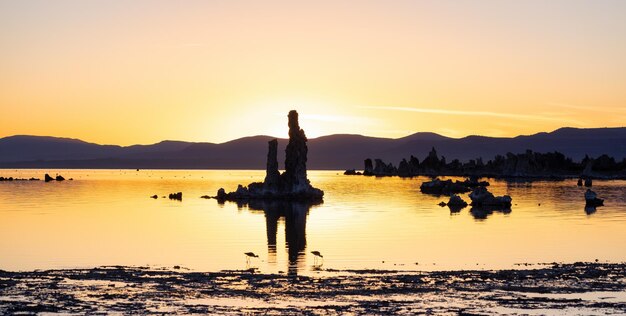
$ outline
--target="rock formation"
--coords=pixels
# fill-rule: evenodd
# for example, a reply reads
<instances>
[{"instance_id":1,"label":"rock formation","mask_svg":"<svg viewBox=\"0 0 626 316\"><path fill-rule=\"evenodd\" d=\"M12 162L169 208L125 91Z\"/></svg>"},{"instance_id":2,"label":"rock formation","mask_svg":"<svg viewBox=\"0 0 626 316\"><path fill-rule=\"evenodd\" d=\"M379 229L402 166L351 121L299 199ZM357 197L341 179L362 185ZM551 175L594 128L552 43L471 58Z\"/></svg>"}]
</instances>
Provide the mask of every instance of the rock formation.
<instances>
[{"instance_id":1,"label":"rock formation","mask_svg":"<svg viewBox=\"0 0 626 316\"><path fill-rule=\"evenodd\" d=\"M455 194L452 194L450 197L449 202L446 204L449 206L455 206L464 207L468 205L461 197Z\"/></svg>"},{"instance_id":2,"label":"rock formation","mask_svg":"<svg viewBox=\"0 0 626 316\"><path fill-rule=\"evenodd\" d=\"M467 186L465 182L458 181L458 180L454 182L450 179L446 180L441 180L437 178L431 181L423 182L420 187L420 190L422 193L439 195L447 195L455 193L464 193L472 190Z\"/></svg>"},{"instance_id":3,"label":"rock formation","mask_svg":"<svg viewBox=\"0 0 626 316\"><path fill-rule=\"evenodd\" d=\"M362 175L362 173L360 172L358 172L354 169L347 169L344 173L344 175Z\"/></svg>"},{"instance_id":4,"label":"rock formation","mask_svg":"<svg viewBox=\"0 0 626 316\"><path fill-rule=\"evenodd\" d=\"M472 201L471 205L475 206L484 207L504 207L502 208L510 207L512 200L510 196L506 195L500 197L496 197L484 187L477 187L468 195Z\"/></svg>"},{"instance_id":5,"label":"rock formation","mask_svg":"<svg viewBox=\"0 0 626 316\"><path fill-rule=\"evenodd\" d=\"M447 205L451 212L455 213L460 211L468 205L461 197L455 194L452 194L447 204Z\"/></svg>"},{"instance_id":6,"label":"rock formation","mask_svg":"<svg viewBox=\"0 0 626 316\"><path fill-rule=\"evenodd\" d=\"M597 198L597 194L593 191L589 189L587 189L587 191L585 193L586 206L602 206L604 201L605 200L601 199Z\"/></svg>"},{"instance_id":7,"label":"rock formation","mask_svg":"<svg viewBox=\"0 0 626 316\"><path fill-rule=\"evenodd\" d=\"M268 142L268 150L266 172L266 176L264 181L264 185L265 185L267 189L276 189L280 182L280 173L278 168L277 151L278 143L276 139L274 139Z\"/></svg>"},{"instance_id":8,"label":"rock formation","mask_svg":"<svg viewBox=\"0 0 626 316\"><path fill-rule=\"evenodd\" d=\"M179 193L170 193L168 197L169 197L170 200L175 200L182 201L182 192L177 192Z\"/></svg>"},{"instance_id":9,"label":"rock formation","mask_svg":"<svg viewBox=\"0 0 626 316\"><path fill-rule=\"evenodd\" d=\"M615 158L603 155L595 159L587 157L580 162L575 162L561 153L557 152L538 153L531 150L518 154L508 153L504 155L498 155L484 163L481 157L463 163L457 159L453 159L448 163L444 156L439 156L435 148L432 149L422 162L413 156L408 159L402 159L396 167L391 163L387 163L379 159L375 161L375 167L372 159L366 158L363 175L368 176L390 176L411 177L423 175L433 176L471 176L507 178L542 179L559 179L579 177L584 179L588 178L607 179L626 179L626 159L618 163Z\"/></svg>"},{"instance_id":10,"label":"rock formation","mask_svg":"<svg viewBox=\"0 0 626 316\"><path fill-rule=\"evenodd\" d=\"M39 181L40 179L32 177L27 179L28 178L22 178L4 177L0 176L0 182L7 181Z\"/></svg>"},{"instance_id":11,"label":"rock formation","mask_svg":"<svg viewBox=\"0 0 626 316\"><path fill-rule=\"evenodd\" d=\"M57 174L55 178L51 177L49 174L45 174L44 181L47 182L54 181L54 180L59 181L63 181L66 179L62 176ZM69 179L72 180L74 179Z\"/></svg>"},{"instance_id":12,"label":"rock formation","mask_svg":"<svg viewBox=\"0 0 626 316\"><path fill-rule=\"evenodd\" d=\"M373 175L373 164L371 159L369 158L368 158L364 160L364 170L363 174L366 175Z\"/></svg>"},{"instance_id":13,"label":"rock formation","mask_svg":"<svg viewBox=\"0 0 626 316\"><path fill-rule=\"evenodd\" d=\"M281 176L281 180L290 191L297 192L305 191L311 188L309 180L307 178L306 166L308 149L306 144L307 140L304 132L299 125L298 114L294 109L288 113L289 141L286 150L285 171Z\"/></svg>"},{"instance_id":14,"label":"rock formation","mask_svg":"<svg viewBox=\"0 0 626 316\"><path fill-rule=\"evenodd\" d=\"M267 160L266 176L264 182L260 182L252 183L247 186L239 185L235 192L226 193L224 189L220 188L215 198L219 201L238 201L254 199L269 199L306 200L313 201L322 200L324 192L311 186L307 176L307 171L306 166L308 149L306 144L307 140L304 131L300 128L298 120L298 114L294 109L288 113L289 138L289 142L286 148L285 171L282 175L278 172L277 150L278 143L275 139L269 142Z\"/></svg>"}]
</instances>

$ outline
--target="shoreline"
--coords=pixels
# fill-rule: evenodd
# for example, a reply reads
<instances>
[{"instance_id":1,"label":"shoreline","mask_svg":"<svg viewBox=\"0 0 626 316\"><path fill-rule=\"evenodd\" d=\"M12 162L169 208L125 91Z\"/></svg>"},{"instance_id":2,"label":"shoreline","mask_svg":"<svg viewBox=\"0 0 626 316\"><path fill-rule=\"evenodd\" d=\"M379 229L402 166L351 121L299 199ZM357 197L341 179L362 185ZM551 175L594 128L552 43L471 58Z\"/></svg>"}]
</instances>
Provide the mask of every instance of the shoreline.
<instances>
[{"instance_id":1,"label":"shoreline","mask_svg":"<svg viewBox=\"0 0 626 316\"><path fill-rule=\"evenodd\" d=\"M503 175L488 173L465 173L461 174L445 173L429 173L413 175L407 175L407 176L395 174L365 174L361 173L353 174L343 174L347 176L358 176L379 178L390 177L397 177L407 179L422 177L436 178L441 177L455 177L464 178L475 177L479 179L491 179L515 182L520 181L554 181L575 180L589 178L596 180L626 180L626 175L599 175L597 174L584 176L571 174L558 174L536 175Z\"/></svg>"},{"instance_id":2,"label":"shoreline","mask_svg":"<svg viewBox=\"0 0 626 316\"><path fill-rule=\"evenodd\" d=\"M25 272L0 271L0 313L37 313L42 312L65 313L103 313L120 312L125 314L144 313L204 313L297 314L306 313L328 315L348 313L382 313L403 314L426 313L495 314L528 311L547 313L572 309L587 314L617 313L626 309L626 263L578 263L569 264L555 263L535 269L479 270L416 272L389 270L328 270L341 274L325 276L306 276L253 273L247 270L234 270L215 272L193 272L176 269L112 266L87 269L39 270Z\"/></svg>"}]
</instances>

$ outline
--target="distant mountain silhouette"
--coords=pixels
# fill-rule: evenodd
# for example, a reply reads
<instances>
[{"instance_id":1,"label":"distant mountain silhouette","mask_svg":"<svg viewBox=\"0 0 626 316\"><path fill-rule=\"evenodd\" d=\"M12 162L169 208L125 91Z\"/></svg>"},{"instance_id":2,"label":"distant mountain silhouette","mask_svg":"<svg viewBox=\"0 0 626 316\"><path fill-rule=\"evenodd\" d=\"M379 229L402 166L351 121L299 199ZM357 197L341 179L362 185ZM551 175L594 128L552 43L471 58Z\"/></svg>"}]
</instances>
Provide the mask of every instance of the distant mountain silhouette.
<instances>
[{"instance_id":1,"label":"distant mountain silhouette","mask_svg":"<svg viewBox=\"0 0 626 316\"><path fill-rule=\"evenodd\" d=\"M581 160L586 154L593 158L605 153L619 160L626 158L626 127L618 128L594 128L590 129L562 128L552 132L507 138L472 136L456 139L432 133L418 133L398 139L381 138L344 134L325 136L308 140L309 151L308 168L313 169L335 169L362 168L364 158L378 158L396 164L403 158L413 155L421 159L434 147L449 161L456 158L464 161L480 157L486 160L507 152L520 153L528 149L538 152L549 152L558 151L575 160ZM246 137L219 144L166 141L150 145L118 146L89 143L77 139L18 135L0 139L0 167L5 168L144 168L264 169L267 150L267 142L274 138L269 136L258 136ZM279 139L279 160L283 169L286 139Z\"/></svg>"}]
</instances>

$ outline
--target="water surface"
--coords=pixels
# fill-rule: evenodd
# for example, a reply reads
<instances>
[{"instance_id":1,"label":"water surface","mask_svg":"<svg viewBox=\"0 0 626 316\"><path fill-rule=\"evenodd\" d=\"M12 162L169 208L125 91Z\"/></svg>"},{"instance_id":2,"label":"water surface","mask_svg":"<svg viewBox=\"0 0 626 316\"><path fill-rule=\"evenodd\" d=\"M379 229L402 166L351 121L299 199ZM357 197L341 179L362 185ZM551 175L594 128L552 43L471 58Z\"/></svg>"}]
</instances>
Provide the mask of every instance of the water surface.
<instances>
[{"instance_id":1,"label":"water surface","mask_svg":"<svg viewBox=\"0 0 626 316\"><path fill-rule=\"evenodd\" d=\"M249 206L232 203L218 204L216 200L201 199L202 194L214 195L220 186L233 191L237 185L263 180L265 171L225 170L198 171L176 170L0 170L0 176L43 178L44 173L59 174L75 180L60 182L26 181L0 182L0 270L21 270L90 267L104 265L125 265L167 267L180 266L194 270L209 271L255 267L264 272L314 273L315 266L322 264L323 269L373 269L420 270L513 268L520 263L572 262L581 261L626 262L626 181L594 181L594 189L606 202L594 212L584 209L583 188L577 187L575 180L527 182L508 182L490 179L492 193L512 195L513 205L510 212L472 212L469 207L455 213L436 204L448 198L421 194L418 186L428 178L421 177L409 179L344 176L338 171L309 171L310 182L325 191L324 203L319 205L258 204ZM183 201L175 201L162 197L174 192L183 192ZM260 257L247 264L243 252L256 252ZM324 260L317 260L309 253L315 249L323 253ZM149 197L155 194L160 197L156 200Z\"/></svg>"}]
</instances>

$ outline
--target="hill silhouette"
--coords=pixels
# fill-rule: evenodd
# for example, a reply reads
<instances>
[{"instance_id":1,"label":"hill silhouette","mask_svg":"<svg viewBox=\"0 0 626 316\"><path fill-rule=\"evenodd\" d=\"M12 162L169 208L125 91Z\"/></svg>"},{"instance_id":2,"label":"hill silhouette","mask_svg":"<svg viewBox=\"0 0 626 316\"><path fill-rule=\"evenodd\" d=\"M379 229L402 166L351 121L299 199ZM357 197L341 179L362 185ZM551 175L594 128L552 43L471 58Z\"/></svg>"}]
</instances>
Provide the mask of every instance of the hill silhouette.
<instances>
[{"instance_id":1,"label":"hill silhouette","mask_svg":"<svg viewBox=\"0 0 626 316\"><path fill-rule=\"evenodd\" d=\"M536 152L549 152L558 151L575 160L580 160L586 156L597 157L605 153L619 160L626 158L626 127L616 128L563 128L547 133L539 133L508 138L504 137L469 136L461 138L451 138L432 133L416 133L402 138L394 139L345 134L330 135L310 139L308 143L309 149L308 168L313 169L334 169L361 168L366 157L378 158L395 163L411 155L424 158L433 147L448 160L457 159L464 161L481 157L485 160L510 152L517 153L530 149ZM0 168L159 168L192 169L264 169L268 141L274 138L270 136L256 136L246 137L219 144L175 141L164 141L150 145L117 146L93 144L76 139L41 136L16 135L0 139ZM279 162L283 162L287 139L279 139Z\"/></svg>"}]
</instances>

